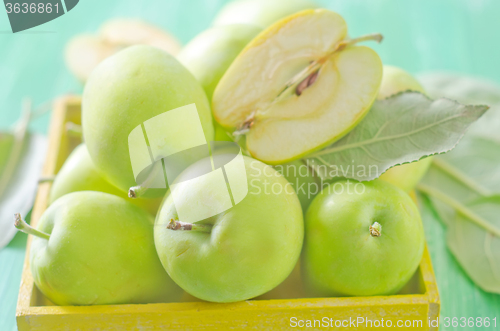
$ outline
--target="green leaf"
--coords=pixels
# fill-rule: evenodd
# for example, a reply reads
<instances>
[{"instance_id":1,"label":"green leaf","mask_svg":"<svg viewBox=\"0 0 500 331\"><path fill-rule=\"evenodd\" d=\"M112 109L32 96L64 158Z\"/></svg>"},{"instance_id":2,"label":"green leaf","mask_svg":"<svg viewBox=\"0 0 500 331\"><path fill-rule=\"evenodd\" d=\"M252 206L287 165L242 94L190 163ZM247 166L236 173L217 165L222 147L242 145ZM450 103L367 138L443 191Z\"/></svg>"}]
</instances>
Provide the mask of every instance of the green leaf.
<instances>
[{"instance_id":1,"label":"green leaf","mask_svg":"<svg viewBox=\"0 0 500 331\"><path fill-rule=\"evenodd\" d=\"M324 150L313 153L307 157L308 165L312 167L321 178L326 179L337 177L345 177L362 181L373 180L390 168L396 165L417 161L424 157L449 151L455 147L469 126L486 112L488 106L468 106L446 99L431 100L419 92L403 92L383 100L376 101L363 121L343 138Z\"/></svg>"},{"instance_id":2,"label":"green leaf","mask_svg":"<svg viewBox=\"0 0 500 331\"><path fill-rule=\"evenodd\" d=\"M25 216L32 208L38 183L43 165L47 145L47 141L44 136L36 134L28 134L25 141L19 161L16 166L14 171L9 180L6 189L0 198L0 249L9 243L17 232L14 226L14 213L20 213Z\"/></svg>"},{"instance_id":3,"label":"green leaf","mask_svg":"<svg viewBox=\"0 0 500 331\"><path fill-rule=\"evenodd\" d=\"M31 102L28 98L24 103L22 116L16 125L13 134L0 134L5 139L0 141L0 158L2 156L0 176L0 249L9 243L17 231L13 225L13 217L14 213L18 213L27 214L32 207L45 153L46 143L46 139L39 135L32 135L28 134L28 125L34 114L31 106Z\"/></svg>"},{"instance_id":4,"label":"green leaf","mask_svg":"<svg viewBox=\"0 0 500 331\"><path fill-rule=\"evenodd\" d=\"M447 73L427 73L418 77L425 89L432 98L449 98L465 104L488 104L491 108L482 118L472 125L468 133L470 135L474 135L500 141L500 86L492 82L482 79L455 74Z\"/></svg>"},{"instance_id":5,"label":"green leaf","mask_svg":"<svg viewBox=\"0 0 500 331\"><path fill-rule=\"evenodd\" d=\"M474 282L487 292L500 293L500 238L482 228L469 220L461 214L457 214L456 220L452 222L447 231L447 244L459 262ZM500 230L500 195L487 198L482 198L469 204L468 208L473 212L489 222Z\"/></svg>"},{"instance_id":6,"label":"green leaf","mask_svg":"<svg viewBox=\"0 0 500 331\"><path fill-rule=\"evenodd\" d=\"M483 103L492 103L492 109L475 123L471 127L458 146L449 153L435 157L431 167L418 188L429 197L434 207L447 227L447 242L448 246L464 270L479 287L488 292L500 293L500 93L500 87L477 79L447 74L427 74L423 80L425 87L432 96L458 97L462 102Z\"/></svg>"}]
</instances>

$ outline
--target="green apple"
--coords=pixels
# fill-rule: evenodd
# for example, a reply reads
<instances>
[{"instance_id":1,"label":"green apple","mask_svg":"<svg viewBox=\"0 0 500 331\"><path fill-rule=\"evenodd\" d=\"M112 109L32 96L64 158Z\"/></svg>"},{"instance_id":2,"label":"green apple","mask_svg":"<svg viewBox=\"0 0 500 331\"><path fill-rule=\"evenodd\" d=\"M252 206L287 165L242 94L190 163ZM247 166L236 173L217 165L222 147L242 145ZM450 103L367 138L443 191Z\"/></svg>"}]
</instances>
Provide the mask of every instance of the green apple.
<instances>
[{"instance_id":1,"label":"green apple","mask_svg":"<svg viewBox=\"0 0 500 331\"><path fill-rule=\"evenodd\" d=\"M83 191L97 191L112 194L123 198L127 198L127 194L105 180L99 173L93 164L85 144L81 144L74 149L65 162L59 171L52 184L49 197L49 203L52 203L62 196L72 192ZM155 216L163 198L147 199L137 198L139 199L130 199L130 202L144 209Z\"/></svg>"},{"instance_id":2,"label":"green apple","mask_svg":"<svg viewBox=\"0 0 500 331\"><path fill-rule=\"evenodd\" d=\"M14 145L14 141L15 139L13 134L5 132L1 132L3 133L0 133L0 178L2 174L4 169L7 164L10 155L12 150L12 146Z\"/></svg>"},{"instance_id":3,"label":"green apple","mask_svg":"<svg viewBox=\"0 0 500 331\"><path fill-rule=\"evenodd\" d=\"M417 162L410 163L397 166L390 169L380 176L381 179L390 183L402 189L406 192L412 191L425 174L432 163L432 157L428 157ZM384 65L383 70L383 75L378 97L379 100L384 99L394 94L409 90L425 93L424 89L412 75L400 68L388 65Z\"/></svg>"},{"instance_id":4,"label":"green apple","mask_svg":"<svg viewBox=\"0 0 500 331\"><path fill-rule=\"evenodd\" d=\"M300 158L312 152L323 148L341 138L359 123L368 112L377 95L382 76L382 64L378 55L370 48L363 46L354 46L357 42L370 39L381 40L378 34L347 41L347 26L342 16L327 10L319 9L304 11L278 21L261 33L249 43L233 62L216 87L212 101L212 109L215 120L228 131L236 135L244 135L247 149L251 156L269 164L283 164Z\"/></svg>"},{"instance_id":5,"label":"green apple","mask_svg":"<svg viewBox=\"0 0 500 331\"><path fill-rule=\"evenodd\" d=\"M432 163L432 157L427 157L418 161L406 164L399 165L389 169L383 174L379 178L396 186L408 193L414 189L427 172Z\"/></svg>"},{"instance_id":6,"label":"green apple","mask_svg":"<svg viewBox=\"0 0 500 331\"><path fill-rule=\"evenodd\" d=\"M378 180L362 183L354 181L342 180L328 186L314 199L307 213L305 223L305 240L302 264L308 285L324 296L341 294L363 296L396 294L408 281L415 272L422 258L424 247L424 232L417 206L405 192L391 184Z\"/></svg>"},{"instance_id":7,"label":"green apple","mask_svg":"<svg viewBox=\"0 0 500 331\"><path fill-rule=\"evenodd\" d=\"M224 130L224 128L217 123L214 123L214 140L217 141L233 141L231 134Z\"/></svg>"},{"instance_id":8,"label":"green apple","mask_svg":"<svg viewBox=\"0 0 500 331\"><path fill-rule=\"evenodd\" d=\"M214 133L208 100L202 88L190 72L172 56L154 47L141 45L130 47L104 60L92 73L85 87L82 103L82 119L83 135L90 155L95 165L108 181L124 191L140 183L136 183L129 153L129 134L146 121L156 116L187 105L195 104L199 119L192 122L201 124L205 141L213 141ZM164 124L159 122L155 124L153 119L152 128L148 132L150 149L165 150L182 150L186 144L187 136L196 134L188 124L184 127L176 127L170 133L170 138L166 138ZM154 189L149 197L164 195L164 190ZM149 159L146 146L143 151Z\"/></svg>"},{"instance_id":9,"label":"green apple","mask_svg":"<svg viewBox=\"0 0 500 331\"><path fill-rule=\"evenodd\" d=\"M232 302L250 299L269 291L285 280L297 263L301 251L303 238L303 218L299 200L287 180L271 167L248 157L240 157L246 173L248 191L242 200L224 211L200 222L188 223L179 220L178 210L188 208L198 210L221 204L227 195L226 184L221 189L213 176L197 177L196 188L180 190L174 203L173 193L168 195L156 218L155 235L156 248L163 265L173 280L188 293L200 299L216 302ZM210 164L210 160L202 160L188 168L179 178L190 177ZM234 185L230 178L231 189L234 195ZM246 179L244 175L238 179Z\"/></svg>"},{"instance_id":10,"label":"green apple","mask_svg":"<svg viewBox=\"0 0 500 331\"><path fill-rule=\"evenodd\" d=\"M304 214L306 213L308 207L314 198L322 189L321 180L315 176L310 168L300 160L296 160L286 164L280 165L276 165L275 169L289 181L297 194Z\"/></svg>"},{"instance_id":11,"label":"green apple","mask_svg":"<svg viewBox=\"0 0 500 331\"><path fill-rule=\"evenodd\" d=\"M48 299L59 305L93 305L165 302L175 300L180 296L180 290L170 278L162 267L155 250L153 235L153 217L145 211L122 198L102 192L85 191L67 194L51 204L39 220L37 229L32 228L23 221L18 213L16 217L16 227L35 236L32 240L29 259L31 271L35 284Z\"/></svg>"},{"instance_id":12,"label":"green apple","mask_svg":"<svg viewBox=\"0 0 500 331\"><path fill-rule=\"evenodd\" d=\"M219 81L230 65L243 48L262 30L255 26L243 24L235 24L226 26L214 27L204 31L198 35L184 47L177 57L180 62L198 79L205 91L209 100L211 100L213 93Z\"/></svg>"},{"instance_id":13,"label":"green apple","mask_svg":"<svg viewBox=\"0 0 500 331\"><path fill-rule=\"evenodd\" d=\"M223 25L243 23L244 24L251 24L265 28L279 20L285 17L306 9L313 9L319 7L314 1L308 0L236 0L238 1L233 1L224 6L214 20L213 25Z\"/></svg>"},{"instance_id":14,"label":"green apple","mask_svg":"<svg viewBox=\"0 0 500 331\"><path fill-rule=\"evenodd\" d=\"M82 34L71 38L65 48L65 61L68 68L77 78L83 82L87 80L90 74L98 64L108 57L126 47L137 44L144 44L156 47L174 55L178 53L181 47L179 42L171 35L167 32L146 22L134 19L114 19L104 23L98 35L88 34Z\"/></svg>"}]
</instances>

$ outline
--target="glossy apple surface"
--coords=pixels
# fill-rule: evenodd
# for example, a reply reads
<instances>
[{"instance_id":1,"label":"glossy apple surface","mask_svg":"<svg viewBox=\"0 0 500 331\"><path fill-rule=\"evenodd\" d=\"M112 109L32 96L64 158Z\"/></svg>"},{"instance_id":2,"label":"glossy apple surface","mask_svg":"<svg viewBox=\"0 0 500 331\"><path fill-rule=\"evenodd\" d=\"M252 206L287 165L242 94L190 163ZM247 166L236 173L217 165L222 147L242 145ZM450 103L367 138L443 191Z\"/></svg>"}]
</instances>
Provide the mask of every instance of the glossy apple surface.
<instances>
[{"instance_id":1,"label":"glossy apple surface","mask_svg":"<svg viewBox=\"0 0 500 331\"><path fill-rule=\"evenodd\" d=\"M177 299L181 291L168 276L161 264L155 251L153 235L153 217L140 208L119 197L106 193L86 191L67 194L56 201L45 211L36 229L50 235L49 239L34 237L31 245L30 256L30 267L36 285L47 298L58 305L88 305L166 302Z\"/></svg>"},{"instance_id":2,"label":"glossy apple surface","mask_svg":"<svg viewBox=\"0 0 500 331\"><path fill-rule=\"evenodd\" d=\"M92 73L85 87L82 103L82 123L84 139L93 162L98 169L110 182L126 192L131 187L137 185L132 168L129 152L128 138L132 130L155 116L186 105L195 104L204 133L207 142L213 140L214 132L208 101L204 91L193 75L172 56L156 48L149 46L132 46L112 56L101 63ZM157 148L177 150L184 146L187 134L195 130L188 125L183 128L176 128L180 134L170 139L149 139L149 143ZM156 197L165 191L157 190ZM161 132L152 132L161 137Z\"/></svg>"},{"instance_id":3,"label":"glossy apple surface","mask_svg":"<svg viewBox=\"0 0 500 331\"><path fill-rule=\"evenodd\" d=\"M305 240L302 264L308 284L322 296L337 295L348 295L365 296L394 294L404 286L415 272L421 260L424 248L424 232L417 206L406 193L391 184L378 180L360 183L354 181L342 180L327 187L314 199L307 213L305 223ZM376 222L381 226L378 237L371 227L377 228Z\"/></svg>"},{"instance_id":4,"label":"glossy apple surface","mask_svg":"<svg viewBox=\"0 0 500 331\"><path fill-rule=\"evenodd\" d=\"M155 234L155 244L163 265L174 281L188 293L200 299L216 302L232 302L250 299L269 291L281 283L291 272L298 260L302 246L303 236L303 219L299 200L287 181L271 167L245 156L244 162L248 184L248 192L242 201L223 212L201 222L212 229L208 232L171 230L166 227L171 219L178 220L176 209L195 195L200 196L205 192L210 192L211 204L224 198L225 190L213 190L216 186L211 177L200 179L196 190L185 191L174 206L172 195L168 195L156 219ZM206 208L202 198L197 204L190 205L191 208ZM187 172L196 172L201 163L188 168Z\"/></svg>"},{"instance_id":5,"label":"glossy apple surface","mask_svg":"<svg viewBox=\"0 0 500 331\"><path fill-rule=\"evenodd\" d=\"M103 178L93 164L85 144L81 144L70 154L61 168L52 184L48 202L52 203L62 196L72 192L83 191L97 191L112 194L126 199L130 202L144 209L154 216L155 216L163 198L147 199L132 199L128 198L127 193L123 192Z\"/></svg>"},{"instance_id":6,"label":"glossy apple surface","mask_svg":"<svg viewBox=\"0 0 500 331\"><path fill-rule=\"evenodd\" d=\"M406 192L412 191L425 174L432 163L432 157L428 157L417 162L410 163L397 166L390 169L380 176L381 179L390 183L402 189ZM404 70L394 66L384 65L383 70L383 75L378 97L379 100L386 98L394 94L408 90L420 92L425 94L425 91L418 81L410 74Z\"/></svg>"}]
</instances>

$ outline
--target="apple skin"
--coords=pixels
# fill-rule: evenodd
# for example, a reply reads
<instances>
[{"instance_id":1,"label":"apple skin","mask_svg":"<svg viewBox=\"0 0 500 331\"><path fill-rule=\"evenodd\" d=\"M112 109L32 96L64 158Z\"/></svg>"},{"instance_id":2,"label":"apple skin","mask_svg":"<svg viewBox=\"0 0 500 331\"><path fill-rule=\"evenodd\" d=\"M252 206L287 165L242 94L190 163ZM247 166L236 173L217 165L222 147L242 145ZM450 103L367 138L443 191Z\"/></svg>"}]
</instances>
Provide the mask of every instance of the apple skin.
<instances>
[{"instance_id":1,"label":"apple skin","mask_svg":"<svg viewBox=\"0 0 500 331\"><path fill-rule=\"evenodd\" d=\"M271 167L251 158L244 157L249 192L243 200L231 208L201 223L214 224L211 233L169 230L165 227L171 219L178 219L171 194L167 196L157 216L155 230L155 242L158 254L163 265L173 280L188 293L200 299L215 302L233 302L250 299L269 291L283 282L292 271L298 261L303 241L303 218L298 198L288 182ZM214 186L209 178L199 184L199 193ZM219 192L212 192L212 199L219 199ZM186 171L196 171L196 165ZM270 189L274 186L275 193Z\"/></svg>"},{"instance_id":2,"label":"apple skin","mask_svg":"<svg viewBox=\"0 0 500 331\"><path fill-rule=\"evenodd\" d=\"M47 298L58 305L91 305L165 302L176 300L181 294L180 290L164 271L156 253L153 241L153 217L142 209L117 196L100 192L87 191L67 194L56 201L46 210L40 219L37 229L51 235L49 240L37 237L33 238L30 253L30 267L36 285Z\"/></svg>"},{"instance_id":3,"label":"apple skin","mask_svg":"<svg viewBox=\"0 0 500 331\"><path fill-rule=\"evenodd\" d=\"M360 183L355 181L342 180L325 188L313 201L306 215L305 228L305 239L302 263L304 270L307 284L322 296L337 295L350 295L363 296L396 294L408 281L417 269L422 257L425 242L423 228L417 206L406 193L391 184L378 180ZM369 228L375 221L382 225L381 237L371 237ZM354 185L358 185L357 194Z\"/></svg>"},{"instance_id":4,"label":"apple skin","mask_svg":"<svg viewBox=\"0 0 500 331\"><path fill-rule=\"evenodd\" d=\"M82 119L83 135L90 155L95 165L107 180L125 192L131 187L137 185L134 176L129 155L128 136L133 129L150 118L176 108L195 103L207 141L213 141L214 130L208 101L204 91L193 75L172 56L152 46L139 45L127 48L101 62L91 75L85 86L82 103ZM147 197L157 197L164 194L165 190L155 189L148 191ZM168 141L170 145L182 144L182 141Z\"/></svg>"},{"instance_id":5,"label":"apple skin","mask_svg":"<svg viewBox=\"0 0 500 331\"><path fill-rule=\"evenodd\" d=\"M319 7L314 1L306 0L238 0L231 2L224 6L214 20L213 25L216 26L241 23L246 24L250 24L264 28L285 17L306 9L313 9Z\"/></svg>"},{"instance_id":6,"label":"apple skin","mask_svg":"<svg viewBox=\"0 0 500 331\"><path fill-rule=\"evenodd\" d=\"M287 179L290 183L297 194L304 214L306 213L307 209L314 198L321 190L321 186L319 177L317 182L311 170L300 160L296 160L286 164L275 166L275 169Z\"/></svg>"},{"instance_id":7,"label":"apple skin","mask_svg":"<svg viewBox=\"0 0 500 331\"><path fill-rule=\"evenodd\" d=\"M244 24L236 24L209 28L198 35L185 46L179 54L177 58L197 79L201 84L204 89L209 100L211 100L215 88L229 66L241 51L262 29L255 26Z\"/></svg>"},{"instance_id":8,"label":"apple skin","mask_svg":"<svg viewBox=\"0 0 500 331\"><path fill-rule=\"evenodd\" d=\"M51 187L49 198L49 203L52 203L62 196L72 192L83 191L97 191L112 194L126 199L130 202L144 209L155 217L163 198L149 199L145 199L141 198L133 199L128 198L127 194L111 184L102 177L92 162L85 144L78 145L66 160L62 167L59 171Z\"/></svg>"},{"instance_id":9,"label":"apple skin","mask_svg":"<svg viewBox=\"0 0 500 331\"><path fill-rule=\"evenodd\" d=\"M381 179L390 183L400 188L406 192L412 191L426 173L432 162L432 157L428 157L416 162L414 162L393 167L380 176ZM423 88L420 84L411 74L400 68L388 65L384 65L383 70L383 75L378 97L376 98L379 100L384 99L394 94L408 90L420 92L426 94Z\"/></svg>"},{"instance_id":10,"label":"apple skin","mask_svg":"<svg viewBox=\"0 0 500 331\"><path fill-rule=\"evenodd\" d=\"M6 166L9 159L10 154L11 154L15 139L13 134L4 132L0 134L0 178L2 174L5 167Z\"/></svg>"},{"instance_id":11,"label":"apple skin","mask_svg":"<svg viewBox=\"0 0 500 331\"><path fill-rule=\"evenodd\" d=\"M383 174L378 178L384 181L388 182L398 187L404 191L408 193L414 189L423 177L427 172L432 163L432 157L427 157L418 161L407 164L399 165L389 169Z\"/></svg>"}]
</instances>

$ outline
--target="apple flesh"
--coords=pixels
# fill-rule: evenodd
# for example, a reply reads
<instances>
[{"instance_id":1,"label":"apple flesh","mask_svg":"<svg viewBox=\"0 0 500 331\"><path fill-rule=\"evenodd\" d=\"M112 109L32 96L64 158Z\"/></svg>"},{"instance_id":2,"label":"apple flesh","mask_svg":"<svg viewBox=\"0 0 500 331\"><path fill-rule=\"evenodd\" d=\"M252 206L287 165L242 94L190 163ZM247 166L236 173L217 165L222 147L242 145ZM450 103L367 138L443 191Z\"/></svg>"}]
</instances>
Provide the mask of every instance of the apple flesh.
<instances>
[{"instance_id":1,"label":"apple flesh","mask_svg":"<svg viewBox=\"0 0 500 331\"><path fill-rule=\"evenodd\" d=\"M340 15L324 9L303 11L279 21L265 30L249 43L233 62L220 81L213 95L212 110L216 121L229 131L245 137L247 150L253 157L269 164L280 164L292 161L324 147L341 138L359 123L369 110L377 95L382 75L382 63L377 54L368 47L352 45L359 40L345 40L347 33L346 23Z\"/></svg>"},{"instance_id":2,"label":"apple flesh","mask_svg":"<svg viewBox=\"0 0 500 331\"><path fill-rule=\"evenodd\" d=\"M167 32L161 29L142 21L133 19L114 19L104 23L98 35L88 34L78 35L72 38L65 47L65 61L68 68L77 78L83 82L87 80L90 74L97 66L102 61L113 54L131 45L140 44L151 45L174 55L178 53L181 47L179 42Z\"/></svg>"},{"instance_id":3,"label":"apple flesh","mask_svg":"<svg viewBox=\"0 0 500 331\"><path fill-rule=\"evenodd\" d=\"M176 108L192 104L196 105L197 110L206 141L213 141L214 132L209 105L204 91L193 75L172 56L154 47L141 45L130 47L112 56L104 61L94 70L85 87L82 104L82 123L84 139L93 162L106 179L125 192L137 184L134 175L129 154L128 137L132 130L151 118ZM172 149L181 149L186 139L184 134L167 141L149 141L150 144L161 144ZM153 189L149 197L156 197L164 194L165 190ZM185 127L183 132L189 134L191 127Z\"/></svg>"},{"instance_id":4,"label":"apple flesh","mask_svg":"<svg viewBox=\"0 0 500 331\"><path fill-rule=\"evenodd\" d=\"M73 192L82 191L97 191L112 194L124 198L128 198L126 193L120 190L102 177L92 162L85 144L81 144L74 149L65 162L59 171L52 184L48 203L52 203L62 196ZM149 199L138 198L128 200L132 203L144 209L155 217L163 198Z\"/></svg>"},{"instance_id":5,"label":"apple flesh","mask_svg":"<svg viewBox=\"0 0 500 331\"><path fill-rule=\"evenodd\" d=\"M248 185L248 193L240 202L223 212L200 222L194 223L192 227L203 227L209 230L173 230L170 223L178 224L178 215L176 210L193 197L210 192L211 202L224 199L225 191L213 189L217 186L212 177L199 178L197 190L187 190L181 193L175 205L171 194L168 195L156 218L155 235L156 248L163 265L173 280L188 293L200 299L215 302L232 302L250 299L269 291L285 280L297 263L301 251L303 238L303 218L299 201L296 194L285 179L271 167L247 157L243 157ZM184 175L189 176L205 166L207 161L202 161L189 167ZM188 206L192 208L205 208L204 200L199 198L199 203Z\"/></svg>"},{"instance_id":6,"label":"apple flesh","mask_svg":"<svg viewBox=\"0 0 500 331\"><path fill-rule=\"evenodd\" d=\"M283 18L303 10L317 8L318 6L314 1L306 0L239 0L231 2L224 6L214 20L213 25L217 26L242 23L249 24L265 28Z\"/></svg>"},{"instance_id":7,"label":"apple flesh","mask_svg":"<svg viewBox=\"0 0 500 331\"><path fill-rule=\"evenodd\" d=\"M241 51L262 29L255 26L243 24L230 25L211 28L199 34L182 49L177 58L197 79L204 89L210 101L214 91L219 81L230 65Z\"/></svg>"},{"instance_id":8,"label":"apple flesh","mask_svg":"<svg viewBox=\"0 0 500 331\"><path fill-rule=\"evenodd\" d=\"M362 183L346 180L342 180L327 187L314 199L306 215L305 228L305 243L302 263L308 285L322 296L337 295L352 295L363 296L396 294L410 279L416 270L422 258L424 247L424 232L417 206L406 193L391 184L378 180Z\"/></svg>"},{"instance_id":9,"label":"apple flesh","mask_svg":"<svg viewBox=\"0 0 500 331\"><path fill-rule=\"evenodd\" d=\"M432 162L432 157L428 157L416 162L414 162L393 167L380 176L381 179L390 183L400 188L406 192L412 191L426 173ZM377 98L379 101L397 93L409 90L420 92L426 94L423 88L420 84L411 74L400 68L388 65L384 65L383 70L383 75L378 97Z\"/></svg>"},{"instance_id":10,"label":"apple flesh","mask_svg":"<svg viewBox=\"0 0 500 331\"><path fill-rule=\"evenodd\" d=\"M35 236L31 244L30 257L30 266L35 284L48 299L59 305L90 305L168 302L180 297L180 290L170 278L162 267L155 250L153 239L153 217L142 209L117 196L100 192L85 191L67 194L51 204L41 217L37 228L38 232L49 236L48 239Z\"/></svg>"}]
</instances>

